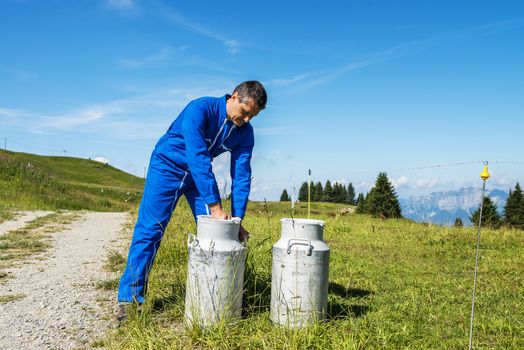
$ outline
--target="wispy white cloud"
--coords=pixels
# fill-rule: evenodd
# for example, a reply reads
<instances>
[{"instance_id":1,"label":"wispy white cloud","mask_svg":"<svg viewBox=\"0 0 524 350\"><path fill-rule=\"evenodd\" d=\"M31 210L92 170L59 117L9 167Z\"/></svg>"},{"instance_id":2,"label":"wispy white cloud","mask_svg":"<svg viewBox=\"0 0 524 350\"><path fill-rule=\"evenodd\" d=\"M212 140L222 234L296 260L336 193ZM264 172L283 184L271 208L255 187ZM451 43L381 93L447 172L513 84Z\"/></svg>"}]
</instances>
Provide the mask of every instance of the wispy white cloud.
<instances>
[{"instance_id":1,"label":"wispy white cloud","mask_svg":"<svg viewBox=\"0 0 524 350\"><path fill-rule=\"evenodd\" d=\"M122 67L130 69L135 69L144 67L148 67L157 65L166 61L173 56L174 52L173 48L169 47L165 47L158 52L152 55L143 58L133 59L126 58L124 59L120 59L116 62Z\"/></svg>"},{"instance_id":2,"label":"wispy white cloud","mask_svg":"<svg viewBox=\"0 0 524 350\"><path fill-rule=\"evenodd\" d=\"M439 180L435 178L426 178L424 179L419 179L415 181L414 186L414 187L419 188L423 187L426 188L432 188L438 185L439 184Z\"/></svg>"},{"instance_id":3,"label":"wispy white cloud","mask_svg":"<svg viewBox=\"0 0 524 350\"><path fill-rule=\"evenodd\" d=\"M362 182L359 182L354 185L355 191L357 193L366 193L370 191L373 186L373 184L369 182L365 181L360 181Z\"/></svg>"},{"instance_id":4,"label":"wispy white cloud","mask_svg":"<svg viewBox=\"0 0 524 350\"><path fill-rule=\"evenodd\" d=\"M55 135L58 133L54 132L47 131L36 129L29 129L28 131L33 134L40 135Z\"/></svg>"},{"instance_id":5,"label":"wispy white cloud","mask_svg":"<svg viewBox=\"0 0 524 350\"><path fill-rule=\"evenodd\" d=\"M0 117L15 117L19 116L20 112L19 111L14 109L4 108L0 107Z\"/></svg>"},{"instance_id":6,"label":"wispy white cloud","mask_svg":"<svg viewBox=\"0 0 524 350\"><path fill-rule=\"evenodd\" d=\"M408 184L408 178L405 176L401 176L396 179L391 179L391 182L394 187L398 189L398 188L403 186L407 184Z\"/></svg>"},{"instance_id":7,"label":"wispy white cloud","mask_svg":"<svg viewBox=\"0 0 524 350\"><path fill-rule=\"evenodd\" d=\"M224 42L224 43L228 49L228 52L234 55L235 54L237 54L242 46L242 43L241 43L236 40L228 40Z\"/></svg>"},{"instance_id":8,"label":"wispy white cloud","mask_svg":"<svg viewBox=\"0 0 524 350\"><path fill-rule=\"evenodd\" d=\"M312 71L303 73L291 78L279 78L268 81L268 86L281 87L289 87L295 92L299 92L328 82L333 80L352 71L359 69L390 59L394 50L389 49L382 52L370 55L360 61L352 62L337 68Z\"/></svg>"},{"instance_id":9,"label":"wispy white cloud","mask_svg":"<svg viewBox=\"0 0 524 350\"><path fill-rule=\"evenodd\" d=\"M26 130L30 129L32 133L50 133L73 132L103 134L110 134L112 138L131 139L154 139L164 132L170 122L185 105L196 96L220 96L228 89L224 88L229 84L223 81L215 81L213 86L207 87L201 86L181 88L159 88L153 91L123 99L112 100L107 102L87 105L82 108L78 108L55 113L44 113L19 109L0 107L0 125L22 128Z\"/></svg>"},{"instance_id":10,"label":"wispy white cloud","mask_svg":"<svg viewBox=\"0 0 524 350\"><path fill-rule=\"evenodd\" d=\"M237 54L243 46L246 44L239 41L234 38L222 35L211 29L204 26L197 22L186 17L172 7L165 4L159 1L155 1L154 4L156 8L156 14L167 19L172 23L194 33L208 38L222 43L231 54Z\"/></svg>"},{"instance_id":11,"label":"wispy white cloud","mask_svg":"<svg viewBox=\"0 0 524 350\"><path fill-rule=\"evenodd\" d=\"M472 35L492 33L514 29L524 26L524 18L517 18L495 22L454 31L448 32L423 39L410 41L393 46L384 50L369 54L362 57L337 68L331 69L324 69L306 72L301 73L291 78L280 78L274 79L268 82L269 86L282 87L291 87L296 92L311 88L331 81L353 71L419 52L426 50L432 47L456 40L463 40Z\"/></svg>"},{"instance_id":12,"label":"wispy white cloud","mask_svg":"<svg viewBox=\"0 0 524 350\"><path fill-rule=\"evenodd\" d=\"M312 75L317 75L321 73L315 72L308 72L289 78L279 78L268 81L265 85L270 86L281 87L291 85L303 80L311 76Z\"/></svg>"},{"instance_id":13,"label":"wispy white cloud","mask_svg":"<svg viewBox=\"0 0 524 350\"><path fill-rule=\"evenodd\" d=\"M101 156L97 156L93 158L93 160L104 164L109 164L109 159L105 157Z\"/></svg>"}]
</instances>

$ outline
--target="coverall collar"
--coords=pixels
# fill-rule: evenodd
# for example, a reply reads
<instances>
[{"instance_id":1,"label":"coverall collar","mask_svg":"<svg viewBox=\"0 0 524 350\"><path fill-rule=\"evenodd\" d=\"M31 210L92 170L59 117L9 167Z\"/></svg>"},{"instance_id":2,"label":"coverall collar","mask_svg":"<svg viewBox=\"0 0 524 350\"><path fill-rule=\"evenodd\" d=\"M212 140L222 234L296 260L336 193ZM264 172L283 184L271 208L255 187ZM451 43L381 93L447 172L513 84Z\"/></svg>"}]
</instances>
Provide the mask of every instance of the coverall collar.
<instances>
[{"instance_id":1,"label":"coverall collar","mask_svg":"<svg viewBox=\"0 0 524 350\"><path fill-rule=\"evenodd\" d=\"M232 123L232 121L228 119L227 118L227 113L226 104L228 99L231 98L231 95L227 94L223 96L220 101L220 121L221 123L226 119L230 122Z\"/></svg>"}]
</instances>

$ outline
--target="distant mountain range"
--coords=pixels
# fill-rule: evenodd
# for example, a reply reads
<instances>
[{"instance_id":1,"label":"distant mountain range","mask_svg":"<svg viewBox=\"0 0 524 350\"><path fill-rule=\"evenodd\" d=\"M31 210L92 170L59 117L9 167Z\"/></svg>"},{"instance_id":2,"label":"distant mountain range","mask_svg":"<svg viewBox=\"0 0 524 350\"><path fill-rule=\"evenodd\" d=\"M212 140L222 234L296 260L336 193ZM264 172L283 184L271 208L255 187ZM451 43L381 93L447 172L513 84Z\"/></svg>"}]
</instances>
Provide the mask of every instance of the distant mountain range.
<instances>
[{"instance_id":1,"label":"distant mountain range","mask_svg":"<svg viewBox=\"0 0 524 350\"><path fill-rule=\"evenodd\" d=\"M456 191L434 192L425 196L411 197L407 199L399 198L403 216L418 222L425 222L448 226L453 225L456 218L461 218L465 225L471 225L470 214L480 206L481 188L465 187ZM496 189L490 191L486 191L486 195L490 197L497 205L501 214L509 193Z\"/></svg>"}]
</instances>

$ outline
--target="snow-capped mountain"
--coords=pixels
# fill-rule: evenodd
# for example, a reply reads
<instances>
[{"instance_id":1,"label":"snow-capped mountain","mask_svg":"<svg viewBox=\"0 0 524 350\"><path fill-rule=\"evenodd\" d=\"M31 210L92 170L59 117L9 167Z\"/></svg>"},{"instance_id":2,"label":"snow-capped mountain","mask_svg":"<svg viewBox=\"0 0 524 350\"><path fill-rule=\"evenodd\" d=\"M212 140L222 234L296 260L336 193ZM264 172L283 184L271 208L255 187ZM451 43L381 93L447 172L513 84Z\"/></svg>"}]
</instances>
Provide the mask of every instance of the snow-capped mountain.
<instances>
[{"instance_id":1,"label":"snow-capped mountain","mask_svg":"<svg viewBox=\"0 0 524 350\"><path fill-rule=\"evenodd\" d=\"M411 197L408 199L399 199L403 216L418 222L428 222L448 226L453 224L456 218L461 218L465 225L470 225L471 222L469 218L472 212L478 208L480 204L481 194L482 190L480 188L466 187L456 191L434 192L426 196ZM490 197L497 205L500 213L502 213L504 205L508 197L508 193L497 189L486 191L486 195Z\"/></svg>"}]
</instances>

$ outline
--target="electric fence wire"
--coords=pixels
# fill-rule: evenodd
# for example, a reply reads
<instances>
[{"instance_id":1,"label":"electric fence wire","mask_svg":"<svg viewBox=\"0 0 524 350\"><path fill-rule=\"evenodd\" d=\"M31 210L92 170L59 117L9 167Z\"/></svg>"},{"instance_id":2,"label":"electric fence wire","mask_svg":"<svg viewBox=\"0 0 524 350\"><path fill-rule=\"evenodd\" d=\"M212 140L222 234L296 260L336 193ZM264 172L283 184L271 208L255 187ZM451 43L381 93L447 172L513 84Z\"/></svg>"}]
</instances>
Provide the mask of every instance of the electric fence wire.
<instances>
[{"instance_id":1,"label":"electric fence wire","mask_svg":"<svg viewBox=\"0 0 524 350\"><path fill-rule=\"evenodd\" d=\"M392 172L405 171L420 170L440 168L445 168L477 164L483 164L487 161L481 160L476 160L472 161L468 161L453 163L445 163L422 166L408 167L402 168L386 169L385 172ZM13 143L21 146L37 150L62 154L64 150L51 149L45 148L39 146L37 147L18 142L9 138L5 138L9 143ZM512 160L496 161L490 160L489 163L492 164L524 164L524 160ZM368 170L364 171L349 171L348 173L356 174L377 173L377 170ZM90 156L76 152L67 152L67 154L84 158L90 158Z\"/></svg>"},{"instance_id":2,"label":"electric fence wire","mask_svg":"<svg viewBox=\"0 0 524 350\"><path fill-rule=\"evenodd\" d=\"M423 166L401 168L389 169L385 171L387 172L408 171L415 170L419 170L439 168L445 168L458 166L475 164L484 163L484 161L480 160L476 160L478 161L470 161L455 163L448 163L438 164ZM349 173L358 174L372 173L376 173L378 171L376 170L370 170L366 171L349 171ZM524 161L521 162L524 163Z\"/></svg>"}]
</instances>

